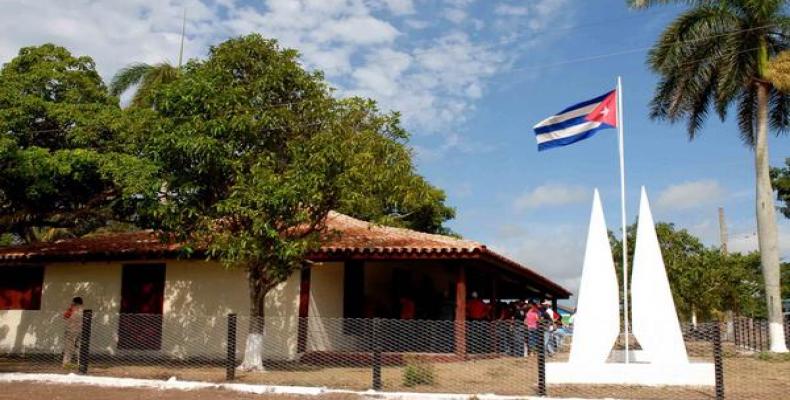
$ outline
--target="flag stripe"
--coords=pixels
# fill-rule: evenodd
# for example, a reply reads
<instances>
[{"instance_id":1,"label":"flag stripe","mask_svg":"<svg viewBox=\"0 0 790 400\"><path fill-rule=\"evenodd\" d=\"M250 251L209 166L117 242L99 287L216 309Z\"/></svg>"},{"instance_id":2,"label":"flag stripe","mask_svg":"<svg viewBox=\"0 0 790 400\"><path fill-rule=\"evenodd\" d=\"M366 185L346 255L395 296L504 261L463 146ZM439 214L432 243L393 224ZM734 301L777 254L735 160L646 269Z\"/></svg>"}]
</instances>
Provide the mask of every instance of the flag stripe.
<instances>
[{"instance_id":1,"label":"flag stripe","mask_svg":"<svg viewBox=\"0 0 790 400\"><path fill-rule=\"evenodd\" d=\"M543 151L551 148L563 146L571 144L588 138L594 135L597 131L610 128L610 125L602 124L599 126L591 129L587 131L582 134L562 138L538 144L538 150Z\"/></svg>"},{"instance_id":2,"label":"flag stripe","mask_svg":"<svg viewBox=\"0 0 790 400\"><path fill-rule=\"evenodd\" d=\"M586 118L589 113L585 113L585 114L560 122L550 125L543 126L534 128L535 134L538 135L563 130L567 128L572 127L589 122Z\"/></svg>"},{"instance_id":3,"label":"flag stripe","mask_svg":"<svg viewBox=\"0 0 790 400\"><path fill-rule=\"evenodd\" d=\"M599 103L605 99L613 91L611 91L592 99L578 103L563 110L557 114L561 114L581 108L592 104Z\"/></svg>"},{"instance_id":4,"label":"flag stripe","mask_svg":"<svg viewBox=\"0 0 790 400\"><path fill-rule=\"evenodd\" d=\"M571 126L567 128L546 133L538 134L536 137L538 144L553 140L560 139L579 134L587 130L598 128L601 124L600 122L592 121L587 121L587 122Z\"/></svg>"},{"instance_id":5,"label":"flag stripe","mask_svg":"<svg viewBox=\"0 0 790 400\"><path fill-rule=\"evenodd\" d=\"M562 113L545 119L534 126L535 129L543 127L546 127L562 122L581 116L586 116L596 108L598 104L596 103L572 110L568 112Z\"/></svg>"}]
</instances>

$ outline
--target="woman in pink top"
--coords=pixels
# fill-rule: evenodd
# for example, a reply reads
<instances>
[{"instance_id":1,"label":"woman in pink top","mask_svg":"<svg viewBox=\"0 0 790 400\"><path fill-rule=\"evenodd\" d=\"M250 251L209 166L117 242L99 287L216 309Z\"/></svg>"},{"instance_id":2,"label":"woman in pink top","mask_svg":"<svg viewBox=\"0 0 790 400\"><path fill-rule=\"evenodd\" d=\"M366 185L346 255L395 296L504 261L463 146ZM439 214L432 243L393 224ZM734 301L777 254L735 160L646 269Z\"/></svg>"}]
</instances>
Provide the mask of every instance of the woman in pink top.
<instances>
[{"instance_id":1,"label":"woman in pink top","mask_svg":"<svg viewBox=\"0 0 790 400\"><path fill-rule=\"evenodd\" d=\"M526 314L525 320L524 322L527 328L528 354L537 351L539 336L538 330L540 319L540 312L536 303L532 301L530 301L529 309Z\"/></svg>"}]
</instances>

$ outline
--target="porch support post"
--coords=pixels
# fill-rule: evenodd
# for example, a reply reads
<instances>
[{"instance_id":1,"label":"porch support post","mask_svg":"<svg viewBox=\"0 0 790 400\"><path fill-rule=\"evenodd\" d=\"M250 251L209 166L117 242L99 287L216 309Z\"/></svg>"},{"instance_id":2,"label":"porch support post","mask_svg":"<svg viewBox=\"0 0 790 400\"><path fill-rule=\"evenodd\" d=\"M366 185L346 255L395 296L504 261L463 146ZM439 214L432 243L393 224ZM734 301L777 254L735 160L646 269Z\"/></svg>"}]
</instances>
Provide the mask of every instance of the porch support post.
<instances>
[{"instance_id":1,"label":"porch support post","mask_svg":"<svg viewBox=\"0 0 790 400\"><path fill-rule=\"evenodd\" d=\"M558 300L555 296L551 301L553 311L558 314Z\"/></svg>"},{"instance_id":2,"label":"porch support post","mask_svg":"<svg viewBox=\"0 0 790 400\"><path fill-rule=\"evenodd\" d=\"M454 331L455 343L455 351L457 355L465 357L467 352L466 333L466 267L463 265L459 265L456 277L456 302Z\"/></svg>"}]
</instances>

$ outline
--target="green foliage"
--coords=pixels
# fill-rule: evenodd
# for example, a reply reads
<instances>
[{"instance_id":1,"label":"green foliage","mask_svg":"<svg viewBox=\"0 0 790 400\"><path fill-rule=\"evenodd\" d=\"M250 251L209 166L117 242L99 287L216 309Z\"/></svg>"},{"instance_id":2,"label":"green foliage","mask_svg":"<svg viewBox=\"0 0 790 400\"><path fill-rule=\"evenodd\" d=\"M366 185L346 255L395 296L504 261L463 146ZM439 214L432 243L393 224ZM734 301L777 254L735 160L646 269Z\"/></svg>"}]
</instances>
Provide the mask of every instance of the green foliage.
<instances>
[{"instance_id":1,"label":"green foliage","mask_svg":"<svg viewBox=\"0 0 790 400\"><path fill-rule=\"evenodd\" d=\"M281 48L276 41L249 34L212 47L206 60L194 60L176 70L168 66L133 65L117 74L109 94L88 57L75 58L64 49L51 45L24 49L0 73L0 232L14 234L5 241L33 240L148 227L162 232L164 237L186 243L188 252L197 247L208 249L207 257L248 270L253 315L263 315L264 294L300 267L306 253L316 247L330 209L375 222L433 232L444 232L443 222L455 215L444 203L446 195L417 174L398 113L381 113L373 101L357 98L335 100L321 73L303 70L295 50ZM138 83L139 106L121 110L116 96Z\"/></svg>"},{"instance_id":2,"label":"green foliage","mask_svg":"<svg viewBox=\"0 0 790 400\"><path fill-rule=\"evenodd\" d=\"M66 49L50 44L40 46L20 49L19 55L0 69L0 199L0 231L14 236L20 241L31 241L62 236L64 230L72 230L76 234L83 234L103 225L120 214L121 209L144 208L155 199L156 179L156 166L129 153L124 144L123 118L115 97L109 96L90 57L73 57ZM135 215L125 215L130 220L135 220Z\"/></svg>"},{"instance_id":3,"label":"green foliage","mask_svg":"<svg viewBox=\"0 0 790 400\"><path fill-rule=\"evenodd\" d=\"M431 385L435 384L435 370L432 364L428 363L416 356L409 355L404 356L405 364L403 371L403 378L402 382L405 387L413 387L419 385Z\"/></svg>"},{"instance_id":4,"label":"green foliage","mask_svg":"<svg viewBox=\"0 0 790 400\"><path fill-rule=\"evenodd\" d=\"M756 358L761 361L764 361L778 363L790 363L790 353L783 353L765 352L757 353Z\"/></svg>"},{"instance_id":5,"label":"green foliage","mask_svg":"<svg viewBox=\"0 0 790 400\"><path fill-rule=\"evenodd\" d=\"M124 68L115 74L110 84L109 91L114 96L119 96L136 85L136 89L131 101L131 105L137 107L150 107L153 105L152 100L153 95L157 90L161 90L163 86L176 80L180 75L180 68L167 63L163 63L152 65L141 63L135 63Z\"/></svg>"},{"instance_id":6,"label":"green foliage","mask_svg":"<svg viewBox=\"0 0 790 400\"><path fill-rule=\"evenodd\" d=\"M651 104L651 117L672 122L686 121L689 138L695 138L711 111L716 112L723 121L731 105L737 104L738 120L742 137L746 143L753 144L757 117L757 87L765 84L769 92L769 116L772 127L778 132L784 132L790 123L787 116L790 109L790 96L776 89L764 79L768 60L787 49L790 35L790 22L784 13L787 2L783 0L662 1L640 0L628 0L629 5L637 9L665 3L686 3L693 5L667 27L649 54L648 65L661 77Z\"/></svg>"},{"instance_id":7,"label":"green foliage","mask_svg":"<svg viewBox=\"0 0 790 400\"><path fill-rule=\"evenodd\" d=\"M779 209L786 218L790 218L790 158L786 158L784 167L771 168L772 187L777 191L777 200L780 202Z\"/></svg>"},{"instance_id":8,"label":"green foliage","mask_svg":"<svg viewBox=\"0 0 790 400\"><path fill-rule=\"evenodd\" d=\"M208 245L209 255L231 267L246 267L249 272L255 314L261 315L264 294L302 265L305 253L316 247L328 211L336 210L378 222L440 232L443 222L454 214L444 203L444 194L415 173L412 158L405 145L408 136L402 128L397 114L381 114L373 101L358 99L335 100L321 73L304 71L294 50L280 48L276 42L254 35L232 39L212 48L206 61L191 61L182 69L179 78L153 91L150 108L131 110L154 123L144 133L140 152L160 166L164 190L163 206L147 219L149 226L196 245Z\"/></svg>"},{"instance_id":9,"label":"green foliage","mask_svg":"<svg viewBox=\"0 0 790 400\"><path fill-rule=\"evenodd\" d=\"M719 319L725 311L731 310L746 315L761 317L766 316L759 253L750 253L746 255L735 253L724 255L719 248L704 246L699 239L684 229L677 229L674 224L658 222L655 226L675 304L681 318L689 320L694 312L700 320ZM622 242L609 233L618 276L622 276ZM627 227L629 265L632 265L636 228L636 223Z\"/></svg>"},{"instance_id":10,"label":"green foliage","mask_svg":"<svg viewBox=\"0 0 790 400\"><path fill-rule=\"evenodd\" d=\"M339 112L343 125L352 127L355 131L343 146L349 155L347 168L342 177L344 189L340 199L337 211L362 219L392 226L403 227L426 232L449 233L442 225L445 221L454 217L454 210L443 204L446 198L444 192L432 186L421 176L416 173L410 150L404 145L409 135L400 127L400 119L397 113L381 114L373 101L357 98L352 98L340 102Z\"/></svg>"}]
</instances>

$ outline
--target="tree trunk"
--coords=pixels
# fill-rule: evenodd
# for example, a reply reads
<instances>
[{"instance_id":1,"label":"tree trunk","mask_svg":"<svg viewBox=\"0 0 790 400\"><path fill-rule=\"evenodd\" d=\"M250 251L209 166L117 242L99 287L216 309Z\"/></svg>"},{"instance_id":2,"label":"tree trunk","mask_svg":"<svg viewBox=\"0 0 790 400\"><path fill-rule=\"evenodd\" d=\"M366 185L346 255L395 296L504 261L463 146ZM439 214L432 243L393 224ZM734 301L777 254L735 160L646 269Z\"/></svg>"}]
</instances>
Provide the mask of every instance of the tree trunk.
<instances>
[{"instance_id":1,"label":"tree trunk","mask_svg":"<svg viewBox=\"0 0 790 400\"><path fill-rule=\"evenodd\" d=\"M780 287L780 268L778 250L778 236L775 216L774 197L769 174L768 149L767 135L768 127L768 84L761 82L757 82L757 131L754 143L756 180L756 209L759 249L761 257L762 269L765 285L770 337L770 352L788 352L785 342Z\"/></svg>"},{"instance_id":2,"label":"tree trunk","mask_svg":"<svg viewBox=\"0 0 790 400\"><path fill-rule=\"evenodd\" d=\"M263 278L262 269L259 265L251 265L247 267L250 301L250 316L248 333L245 348L244 357L239 369L245 371L264 371L263 361L264 339L265 315L265 296L271 286L267 285Z\"/></svg>"},{"instance_id":3,"label":"tree trunk","mask_svg":"<svg viewBox=\"0 0 790 400\"><path fill-rule=\"evenodd\" d=\"M691 318L692 326L695 330L698 326L698 322L696 308L693 306L692 305L691 312Z\"/></svg>"}]
</instances>

